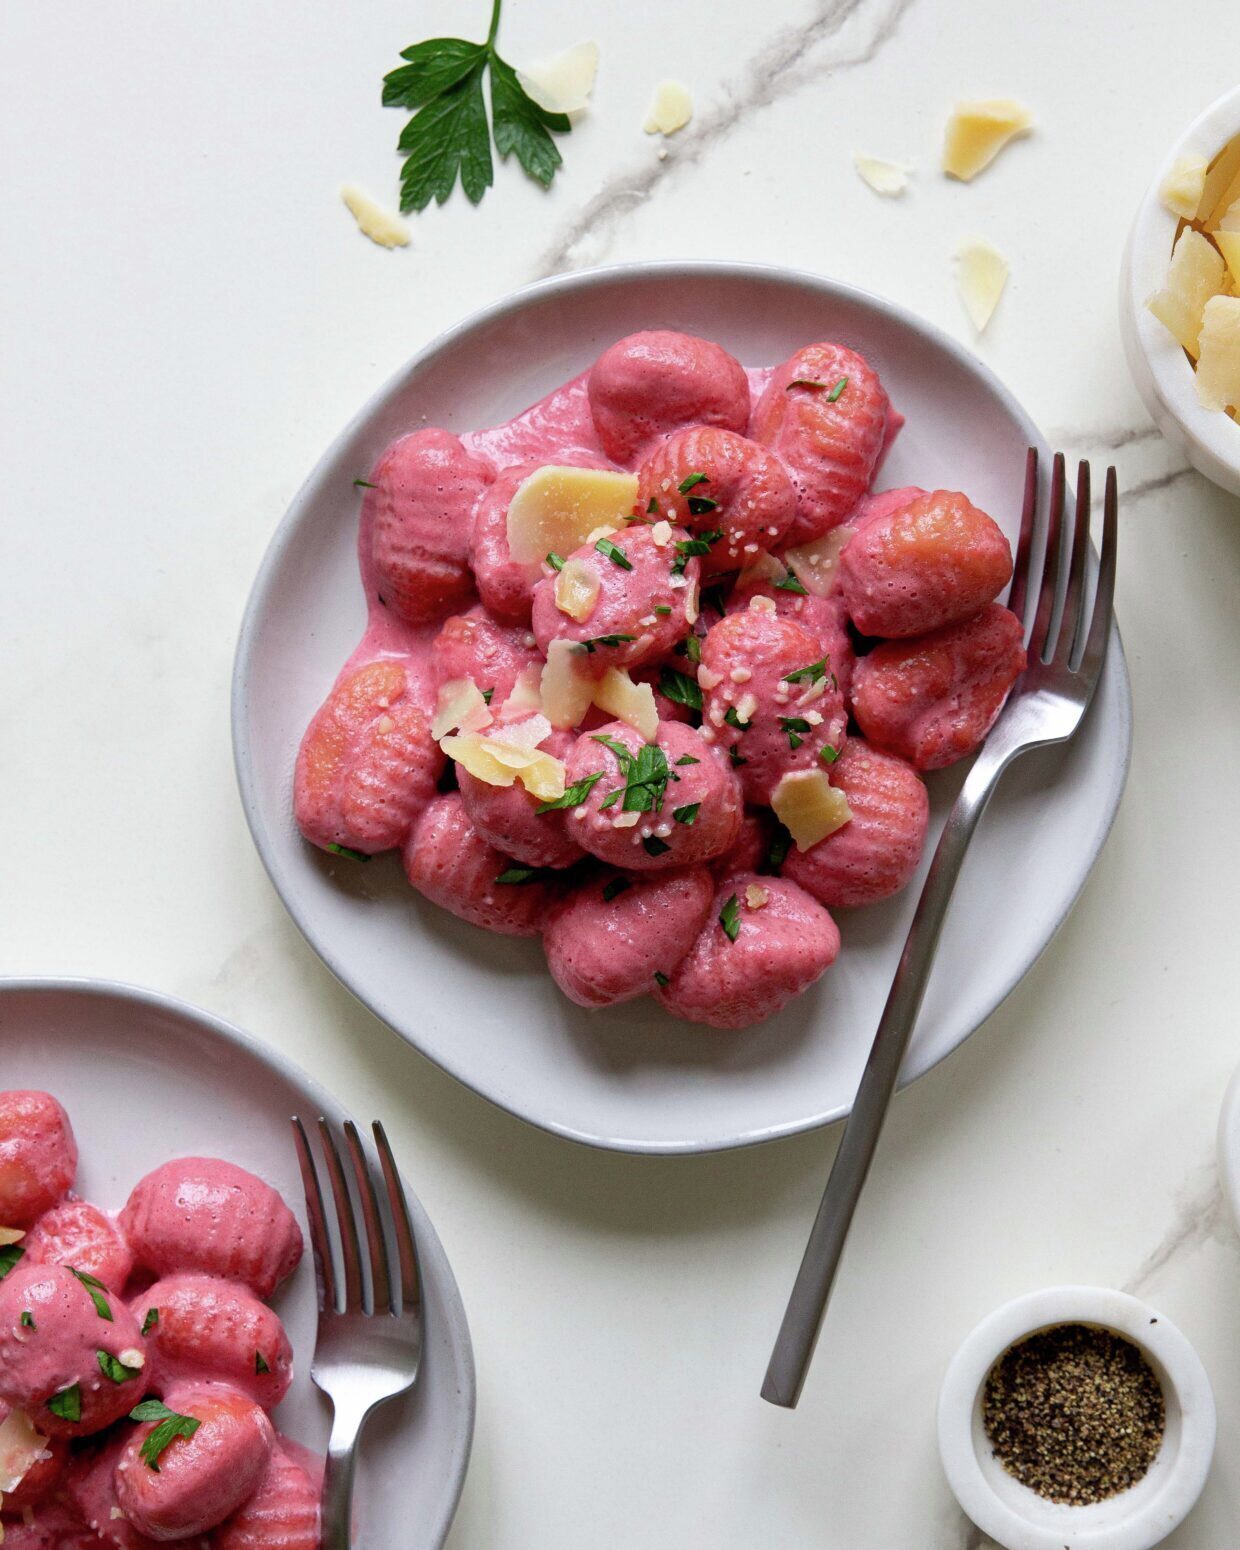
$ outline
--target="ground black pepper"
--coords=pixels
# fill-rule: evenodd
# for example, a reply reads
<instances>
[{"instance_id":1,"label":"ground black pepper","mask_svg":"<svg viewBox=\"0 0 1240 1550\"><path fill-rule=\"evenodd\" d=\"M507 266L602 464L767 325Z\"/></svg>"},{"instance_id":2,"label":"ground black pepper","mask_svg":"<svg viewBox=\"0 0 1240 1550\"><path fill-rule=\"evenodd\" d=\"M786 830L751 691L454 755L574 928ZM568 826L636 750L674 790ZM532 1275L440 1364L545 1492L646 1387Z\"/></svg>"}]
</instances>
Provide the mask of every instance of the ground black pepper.
<instances>
[{"instance_id":1,"label":"ground black pepper","mask_svg":"<svg viewBox=\"0 0 1240 1550\"><path fill-rule=\"evenodd\" d=\"M1087 1505L1114 1496L1132 1486L1146 1474L1161 1446L1165 1425L1165 1406L1160 1382L1137 1346L1111 1331L1081 1324L1063 1324L1037 1333L1010 1347L997 1361L986 1378L983 1401L983 1423L996 1458L1010 1474L1045 1498L1069 1505Z\"/></svg>"}]
</instances>

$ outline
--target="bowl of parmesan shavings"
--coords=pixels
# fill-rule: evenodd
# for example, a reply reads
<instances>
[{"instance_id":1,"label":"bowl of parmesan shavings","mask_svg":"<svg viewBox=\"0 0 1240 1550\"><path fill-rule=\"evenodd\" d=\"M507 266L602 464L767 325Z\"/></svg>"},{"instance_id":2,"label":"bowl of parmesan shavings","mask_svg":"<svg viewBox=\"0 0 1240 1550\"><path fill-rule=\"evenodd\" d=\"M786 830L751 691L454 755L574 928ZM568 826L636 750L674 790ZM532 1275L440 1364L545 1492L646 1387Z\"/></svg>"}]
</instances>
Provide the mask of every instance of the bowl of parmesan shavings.
<instances>
[{"instance_id":1,"label":"bowl of parmesan shavings","mask_svg":"<svg viewBox=\"0 0 1240 1550\"><path fill-rule=\"evenodd\" d=\"M1159 170L1139 208L1125 252L1120 289L1120 322L1126 357L1136 386L1157 426L1201 473L1229 492L1240 495L1240 88L1236 88L1209 106L1187 130Z\"/></svg>"}]
</instances>

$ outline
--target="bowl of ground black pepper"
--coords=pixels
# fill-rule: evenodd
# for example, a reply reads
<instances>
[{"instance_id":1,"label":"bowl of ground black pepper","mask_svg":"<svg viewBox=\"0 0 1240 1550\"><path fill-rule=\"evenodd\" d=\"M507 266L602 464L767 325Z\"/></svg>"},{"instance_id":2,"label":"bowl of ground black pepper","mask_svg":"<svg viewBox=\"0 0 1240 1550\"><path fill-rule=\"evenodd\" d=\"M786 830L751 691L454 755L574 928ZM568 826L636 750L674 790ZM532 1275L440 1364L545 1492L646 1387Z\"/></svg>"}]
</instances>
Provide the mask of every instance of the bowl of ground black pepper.
<instances>
[{"instance_id":1,"label":"bowl of ground black pepper","mask_svg":"<svg viewBox=\"0 0 1240 1550\"><path fill-rule=\"evenodd\" d=\"M1065 1286L1032 1293L998 1308L967 1337L948 1369L940 1396L938 1427L942 1464L960 1505L977 1526L1007 1550L1152 1550L1188 1515L1204 1486L1213 1453L1216 1425L1213 1397L1205 1370L1185 1336L1160 1313L1127 1294L1097 1287Z\"/></svg>"}]
</instances>

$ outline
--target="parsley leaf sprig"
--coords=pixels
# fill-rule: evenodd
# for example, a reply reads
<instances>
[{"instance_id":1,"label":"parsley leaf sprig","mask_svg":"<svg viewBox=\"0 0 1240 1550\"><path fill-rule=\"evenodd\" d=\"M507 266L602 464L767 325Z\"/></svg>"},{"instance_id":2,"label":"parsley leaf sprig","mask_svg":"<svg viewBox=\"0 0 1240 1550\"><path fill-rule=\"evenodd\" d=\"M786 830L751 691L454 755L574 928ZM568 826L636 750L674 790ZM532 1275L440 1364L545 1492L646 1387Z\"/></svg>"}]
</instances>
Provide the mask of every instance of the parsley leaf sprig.
<instances>
[{"instance_id":1,"label":"parsley leaf sprig","mask_svg":"<svg viewBox=\"0 0 1240 1550\"><path fill-rule=\"evenodd\" d=\"M159 1400L149 1398L137 1405L130 1413L130 1418L139 1421L155 1421L159 1423L143 1439L140 1449L140 1456L150 1469L158 1473L160 1469L159 1458L175 1438L191 1438L201 1425L200 1419L171 1410Z\"/></svg>"},{"instance_id":2,"label":"parsley leaf sprig","mask_svg":"<svg viewBox=\"0 0 1240 1550\"><path fill-rule=\"evenodd\" d=\"M569 116L544 110L523 90L515 71L496 51L502 0L493 0L490 28L483 44L453 37L429 39L400 51L406 63L384 76L382 103L414 111L399 138L398 148L406 157L402 169L401 212L421 211L434 199L443 205L459 180L469 200L476 205L493 182L492 138L501 160L514 154L528 176L548 188L563 160L552 136L571 132ZM490 123L487 116L483 83L489 72Z\"/></svg>"}]
</instances>

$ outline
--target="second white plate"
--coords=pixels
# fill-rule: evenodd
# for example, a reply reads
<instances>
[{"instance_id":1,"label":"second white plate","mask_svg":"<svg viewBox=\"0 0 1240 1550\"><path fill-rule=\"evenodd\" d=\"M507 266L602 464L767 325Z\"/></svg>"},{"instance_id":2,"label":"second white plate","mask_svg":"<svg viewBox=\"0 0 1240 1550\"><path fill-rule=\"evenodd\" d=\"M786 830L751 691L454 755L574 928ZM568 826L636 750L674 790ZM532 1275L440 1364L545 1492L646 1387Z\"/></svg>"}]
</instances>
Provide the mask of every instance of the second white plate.
<instances>
[{"instance_id":1,"label":"second white plate","mask_svg":"<svg viewBox=\"0 0 1240 1550\"><path fill-rule=\"evenodd\" d=\"M961 488L1016 537L1026 448L1048 451L1028 416L988 370L944 334L889 303L813 275L747 265L680 263L622 267L561 277L518 293L434 341L371 401L325 454L278 529L251 596L234 667L234 746L243 802L262 860L293 919L339 979L404 1038L476 1091L533 1124L593 1144L640 1152L696 1152L751 1143L825 1124L848 1111L919 889L870 910L839 912L844 950L821 984L772 1021L741 1033L721 1033L677 1023L649 1001L588 1013L561 998L547 974L539 943L485 935L424 902L409 889L393 856L363 868L325 856L302 841L291 816L292 769L303 730L365 626L356 555L358 496L353 484L393 436L428 422L459 431L502 422L587 365L614 339L642 328L673 327L720 341L746 365L775 364L808 340L838 338L872 359L906 423L883 470L881 485ZM1087 726L1068 747L1024 758L1003 781L966 864L903 1077L911 1081L955 1048L991 1013L1035 961L1071 907L1105 839L1123 791L1131 738L1131 703L1118 632ZM959 781L947 771L932 779L932 844Z\"/></svg>"}]
</instances>

